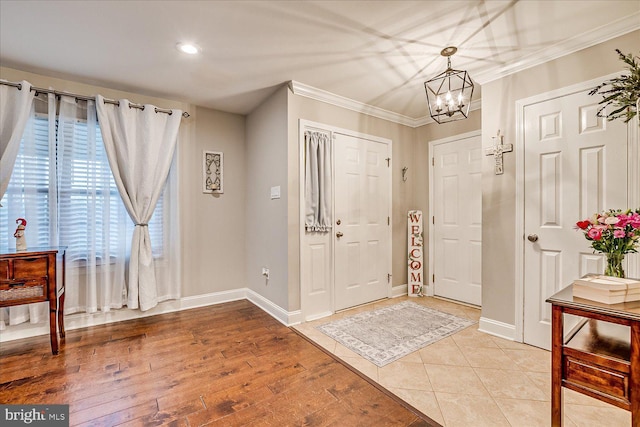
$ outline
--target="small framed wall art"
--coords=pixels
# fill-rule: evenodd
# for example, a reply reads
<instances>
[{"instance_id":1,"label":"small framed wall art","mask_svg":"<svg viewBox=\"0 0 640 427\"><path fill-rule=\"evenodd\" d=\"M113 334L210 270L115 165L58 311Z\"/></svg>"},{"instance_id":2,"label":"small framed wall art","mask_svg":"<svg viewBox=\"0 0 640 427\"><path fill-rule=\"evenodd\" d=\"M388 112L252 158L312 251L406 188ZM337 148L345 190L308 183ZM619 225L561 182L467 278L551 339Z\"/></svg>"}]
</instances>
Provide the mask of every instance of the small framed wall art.
<instances>
[{"instance_id":1,"label":"small framed wall art","mask_svg":"<svg viewBox=\"0 0 640 427\"><path fill-rule=\"evenodd\" d=\"M203 151L203 193L223 193L223 152Z\"/></svg>"}]
</instances>

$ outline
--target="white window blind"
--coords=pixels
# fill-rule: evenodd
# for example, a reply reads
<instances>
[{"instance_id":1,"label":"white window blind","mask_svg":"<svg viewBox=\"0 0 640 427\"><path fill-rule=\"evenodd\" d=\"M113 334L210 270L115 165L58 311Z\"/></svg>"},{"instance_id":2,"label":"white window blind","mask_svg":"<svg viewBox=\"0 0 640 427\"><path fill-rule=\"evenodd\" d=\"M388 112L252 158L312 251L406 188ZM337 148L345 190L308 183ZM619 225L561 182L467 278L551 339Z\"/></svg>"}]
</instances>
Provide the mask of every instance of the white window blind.
<instances>
[{"instance_id":1,"label":"white window blind","mask_svg":"<svg viewBox=\"0 0 640 427\"><path fill-rule=\"evenodd\" d=\"M28 147L21 141L19 152L7 190L0 204L4 207L0 208L0 248L15 248L15 240L13 235L16 225L15 220L20 217L29 217L28 230L37 229L30 241L36 241L37 246L50 246L51 224L49 205L51 201L49 187L49 173L50 163L48 137L48 120L44 117L36 117L28 131L33 132L37 143L33 147ZM27 216L27 209L32 212Z\"/></svg>"},{"instance_id":2,"label":"white window blind","mask_svg":"<svg viewBox=\"0 0 640 427\"><path fill-rule=\"evenodd\" d=\"M33 121L34 146L26 147L22 141L12 176L0 209L0 248L14 248L16 243L13 234L15 227L15 220L19 217L28 218L26 236L37 236L36 246L54 245L50 205L56 198L51 196L53 191L57 192L57 200L58 224L57 232L60 245L67 246L67 262L85 260L107 252L111 258L119 255L115 252L119 246L117 241L125 233L117 229L119 215L127 215L118 192L108 162L98 127L96 128L97 152L93 153L87 141L88 134L86 121L76 120L73 125L60 130L56 121L55 132L66 132L65 138L73 140L73 146L59 147L57 135L55 139L56 145L52 150L59 158L61 149L74 151L65 153L72 160L61 165L54 159L50 159L49 140L49 121L46 115L37 115ZM162 257L164 245L163 221L164 207L164 192L159 200L149 225L154 257ZM89 237L86 231L89 226L105 232L103 236L91 242L87 241ZM57 183L50 182L50 167L57 167ZM34 212L25 213L23 206L30 206ZM128 219L127 231L133 230L133 223ZM95 199L96 203L88 203L89 199ZM29 245L34 246L33 237ZM103 198L104 193L110 196Z\"/></svg>"}]
</instances>

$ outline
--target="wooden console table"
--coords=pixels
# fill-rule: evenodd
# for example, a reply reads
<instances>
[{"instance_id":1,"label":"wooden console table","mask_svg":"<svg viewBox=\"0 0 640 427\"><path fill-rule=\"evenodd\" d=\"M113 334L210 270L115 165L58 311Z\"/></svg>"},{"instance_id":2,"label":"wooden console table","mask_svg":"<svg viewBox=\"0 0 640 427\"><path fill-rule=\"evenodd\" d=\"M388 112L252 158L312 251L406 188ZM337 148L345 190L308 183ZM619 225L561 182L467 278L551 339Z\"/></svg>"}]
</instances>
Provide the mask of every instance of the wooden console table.
<instances>
[{"instance_id":1,"label":"wooden console table","mask_svg":"<svg viewBox=\"0 0 640 427\"><path fill-rule=\"evenodd\" d=\"M49 305L50 337L52 354L56 355L59 351L58 340L58 330L62 339L65 335L64 324L64 301L65 253L66 247L40 247L22 251L11 250L0 254L0 307L6 307L48 301Z\"/></svg>"},{"instance_id":2,"label":"wooden console table","mask_svg":"<svg viewBox=\"0 0 640 427\"><path fill-rule=\"evenodd\" d=\"M562 426L562 386L630 411L632 416L632 427L640 427L640 301L610 305L574 297L572 284L546 300L552 305L552 426ZM586 318L566 337L564 329L564 314L570 314Z\"/></svg>"}]
</instances>

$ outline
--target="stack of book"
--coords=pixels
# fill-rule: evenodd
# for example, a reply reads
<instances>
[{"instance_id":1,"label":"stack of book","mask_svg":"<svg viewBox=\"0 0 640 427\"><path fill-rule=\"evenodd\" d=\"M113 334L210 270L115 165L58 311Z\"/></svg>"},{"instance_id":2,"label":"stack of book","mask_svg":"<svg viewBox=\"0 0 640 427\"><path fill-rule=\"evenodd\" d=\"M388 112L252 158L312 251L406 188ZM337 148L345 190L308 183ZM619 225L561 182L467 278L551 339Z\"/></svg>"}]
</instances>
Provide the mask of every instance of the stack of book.
<instances>
[{"instance_id":1,"label":"stack of book","mask_svg":"<svg viewBox=\"0 0 640 427\"><path fill-rule=\"evenodd\" d=\"M607 304L615 304L640 300L640 280L613 277L609 276L589 274L573 282L573 296Z\"/></svg>"}]
</instances>

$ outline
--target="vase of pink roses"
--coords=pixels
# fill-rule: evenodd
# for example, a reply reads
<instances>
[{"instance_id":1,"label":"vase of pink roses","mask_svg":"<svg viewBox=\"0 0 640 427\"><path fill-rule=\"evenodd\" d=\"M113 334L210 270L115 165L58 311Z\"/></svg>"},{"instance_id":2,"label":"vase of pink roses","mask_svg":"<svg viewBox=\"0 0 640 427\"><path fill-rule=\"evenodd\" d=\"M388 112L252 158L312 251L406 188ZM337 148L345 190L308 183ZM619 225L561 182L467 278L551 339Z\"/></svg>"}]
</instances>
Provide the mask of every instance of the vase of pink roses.
<instances>
[{"instance_id":1,"label":"vase of pink roses","mask_svg":"<svg viewBox=\"0 0 640 427\"><path fill-rule=\"evenodd\" d=\"M625 274L622 264L626 253L636 253L640 240L640 207L634 211L630 210L608 210L576 223L576 228L583 232L586 239L591 242L591 246L595 252L599 252L605 254L607 260L604 275L624 278Z\"/></svg>"}]
</instances>

